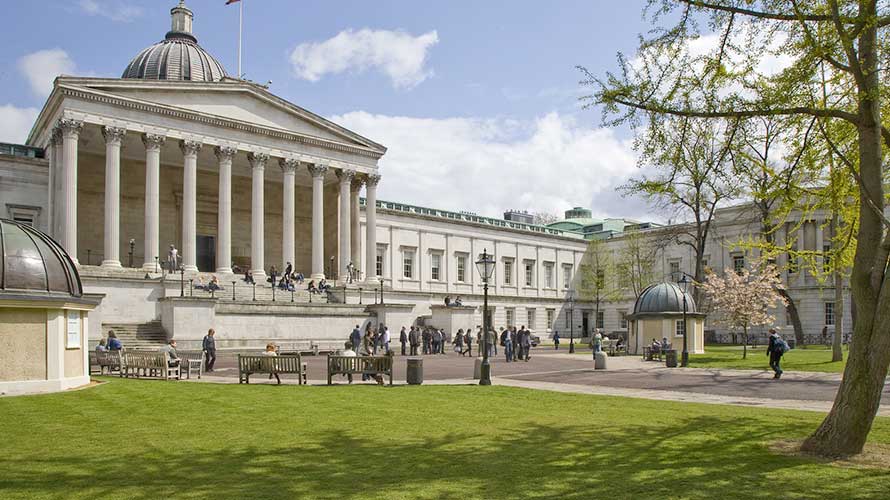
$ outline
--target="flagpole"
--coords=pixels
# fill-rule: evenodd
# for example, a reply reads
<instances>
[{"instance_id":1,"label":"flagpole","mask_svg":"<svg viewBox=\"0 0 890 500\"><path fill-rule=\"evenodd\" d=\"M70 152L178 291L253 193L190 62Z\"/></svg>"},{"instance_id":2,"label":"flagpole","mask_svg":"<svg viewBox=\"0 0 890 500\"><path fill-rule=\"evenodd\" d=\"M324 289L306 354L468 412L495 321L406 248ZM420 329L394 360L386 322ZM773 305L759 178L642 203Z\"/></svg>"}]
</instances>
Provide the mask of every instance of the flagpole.
<instances>
[{"instance_id":1,"label":"flagpole","mask_svg":"<svg viewBox=\"0 0 890 500\"><path fill-rule=\"evenodd\" d=\"M239 26L238 49L238 73L237 78L240 79L242 78L242 40L243 18L243 8L244 0L239 1Z\"/></svg>"}]
</instances>

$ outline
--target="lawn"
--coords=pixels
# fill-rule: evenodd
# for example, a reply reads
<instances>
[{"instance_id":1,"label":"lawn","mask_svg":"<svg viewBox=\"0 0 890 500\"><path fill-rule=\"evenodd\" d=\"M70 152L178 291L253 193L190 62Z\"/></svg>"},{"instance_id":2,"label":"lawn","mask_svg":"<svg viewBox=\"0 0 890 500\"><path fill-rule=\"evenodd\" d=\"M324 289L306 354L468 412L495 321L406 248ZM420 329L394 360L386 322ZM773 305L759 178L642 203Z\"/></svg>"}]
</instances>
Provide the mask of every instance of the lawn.
<instances>
[{"instance_id":1,"label":"lawn","mask_svg":"<svg viewBox=\"0 0 890 500\"><path fill-rule=\"evenodd\" d=\"M365 386L307 387L260 385L242 386L111 379L102 386L64 394L0 399L0 498L119 498L126 499L189 498L473 499L508 498L549 499L750 499L887 498L887 470L825 464L811 459L773 454L767 446L780 439L801 438L819 423L820 414L556 393L502 387L456 386L385 387ZM877 419L870 442L890 446L890 419Z\"/></svg>"},{"instance_id":2,"label":"lawn","mask_svg":"<svg viewBox=\"0 0 890 500\"><path fill-rule=\"evenodd\" d=\"M707 345L704 354L690 354L690 367L700 368L756 369L769 370L768 359L764 346L759 346L755 349L748 347L747 359L742 359L742 346L719 346ZM805 346L801 348L792 349L783 356L782 369L788 371L804 371L842 373L844 368L848 353L844 347L844 362L831 362L831 349L825 346Z\"/></svg>"}]
</instances>

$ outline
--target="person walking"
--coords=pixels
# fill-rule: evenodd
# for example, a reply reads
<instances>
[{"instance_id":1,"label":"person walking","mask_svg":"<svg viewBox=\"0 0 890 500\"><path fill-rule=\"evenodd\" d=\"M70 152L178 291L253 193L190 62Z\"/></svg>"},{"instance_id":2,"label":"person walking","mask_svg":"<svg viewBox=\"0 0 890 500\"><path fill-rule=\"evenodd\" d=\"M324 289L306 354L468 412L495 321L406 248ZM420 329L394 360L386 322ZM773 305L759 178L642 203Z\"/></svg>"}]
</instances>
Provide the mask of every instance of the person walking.
<instances>
[{"instance_id":1,"label":"person walking","mask_svg":"<svg viewBox=\"0 0 890 500\"><path fill-rule=\"evenodd\" d=\"M439 354L440 345L442 340L440 331L437 329L433 329L431 336L432 351L431 354Z\"/></svg>"},{"instance_id":2,"label":"person walking","mask_svg":"<svg viewBox=\"0 0 890 500\"><path fill-rule=\"evenodd\" d=\"M390 350L391 338L388 326L384 325L381 327L380 342L384 355L388 355L392 352Z\"/></svg>"},{"instance_id":3,"label":"person walking","mask_svg":"<svg viewBox=\"0 0 890 500\"><path fill-rule=\"evenodd\" d=\"M555 348L555 350L559 350L560 339L559 332L555 331L553 335L553 340Z\"/></svg>"},{"instance_id":4,"label":"person walking","mask_svg":"<svg viewBox=\"0 0 890 500\"><path fill-rule=\"evenodd\" d=\"M783 373L780 365L782 356L789 350L788 344L774 328L769 329L769 342L767 350L767 354L769 357L769 366L774 370L774 379L780 379Z\"/></svg>"},{"instance_id":5,"label":"person walking","mask_svg":"<svg viewBox=\"0 0 890 500\"><path fill-rule=\"evenodd\" d=\"M431 341L432 341L431 337L431 333L428 327L425 327L422 332L422 354L425 355L430 354Z\"/></svg>"},{"instance_id":6,"label":"person walking","mask_svg":"<svg viewBox=\"0 0 890 500\"><path fill-rule=\"evenodd\" d=\"M202 341L202 349L205 355L205 372L212 372L215 364L216 358L215 331L213 328L210 328Z\"/></svg>"},{"instance_id":7,"label":"person walking","mask_svg":"<svg viewBox=\"0 0 890 500\"><path fill-rule=\"evenodd\" d=\"M471 334L471 330L469 327L465 333L466 352L469 357L472 357L472 345L473 339Z\"/></svg>"},{"instance_id":8,"label":"person walking","mask_svg":"<svg viewBox=\"0 0 890 500\"><path fill-rule=\"evenodd\" d=\"M454 349L460 356L464 355L463 345L464 339L463 329L462 328L457 331L454 340Z\"/></svg>"},{"instance_id":9,"label":"person walking","mask_svg":"<svg viewBox=\"0 0 890 500\"><path fill-rule=\"evenodd\" d=\"M403 326L400 331L400 336L399 341L401 345L401 355L404 356L406 355L406 345L408 341L408 337L405 326Z\"/></svg>"},{"instance_id":10,"label":"person walking","mask_svg":"<svg viewBox=\"0 0 890 500\"><path fill-rule=\"evenodd\" d=\"M353 347L353 349L358 350L361 345L362 340L362 336L360 330L359 324L356 324L355 327L351 333L349 339Z\"/></svg>"},{"instance_id":11,"label":"person walking","mask_svg":"<svg viewBox=\"0 0 890 500\"><path fill-rule=\"evenodd\" d=\"M412 326L408 336L410 347L410 356L418 356L418 348L420 344L419 331L416 327Z\"/></svg>"},{"instance_id":12,"label":"person walking","mask_svg":"<svg viewBox=\"0 0 890 500\"><path fill-rule=\"evenodd\" d=\"M520 351L519 355L519 359L529 362L531 344L530 342L531 332L523 325L519 331L517 336L519 340Z\"/></svg>"},{"instance_id":13,"label":"person walking","mask_svg":"<svg viewBox=\"0 0 890 500\"><path fill-rule=\"evenodd\" d=\"M601 352L602 348L602 344L603 338L600 329L596 329L594 334L592 343L593 345L594 352Z\"/></svg>"},{"instance_id":14,"label":"person walking","mask_svg":"<svg viewBox=\"0 0 890 500\"><path fill-rule=\"evenodd\" d=\"M513 342L512 333L509 329L505 329L501 334L500 343L503 348L504 346L504 352L507 363L514 361L513 354Z\"/></svg>"}]
</instances>

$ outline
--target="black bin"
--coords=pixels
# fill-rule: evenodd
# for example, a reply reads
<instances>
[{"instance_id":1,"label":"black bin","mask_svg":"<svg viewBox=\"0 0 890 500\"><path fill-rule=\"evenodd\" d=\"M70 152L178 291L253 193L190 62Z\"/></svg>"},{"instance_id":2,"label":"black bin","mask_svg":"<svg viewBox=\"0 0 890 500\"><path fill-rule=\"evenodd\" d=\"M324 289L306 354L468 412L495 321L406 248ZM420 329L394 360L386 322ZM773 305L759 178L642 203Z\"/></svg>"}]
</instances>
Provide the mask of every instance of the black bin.
<instances>
[{"instance_id":1,"label":"black bin","mask_svg":"<svg viewBox=\"0 0 890 500\"><path fill-rule=\"evenodd\" d=\"M410 385L421 385L423 382L423 358L407 358L407 383Z\"/></svg>"},{"instance_id":2,"label":"black bin","mask_svg":"<svg viewBox=\"0 0 890 500\"><path fill-rule=\"evenodd\" d=\"M674 349L664 350L665 361L666 367L672 368L676 368L678 365L677 350Z\"/></svg>"}]
</instances>

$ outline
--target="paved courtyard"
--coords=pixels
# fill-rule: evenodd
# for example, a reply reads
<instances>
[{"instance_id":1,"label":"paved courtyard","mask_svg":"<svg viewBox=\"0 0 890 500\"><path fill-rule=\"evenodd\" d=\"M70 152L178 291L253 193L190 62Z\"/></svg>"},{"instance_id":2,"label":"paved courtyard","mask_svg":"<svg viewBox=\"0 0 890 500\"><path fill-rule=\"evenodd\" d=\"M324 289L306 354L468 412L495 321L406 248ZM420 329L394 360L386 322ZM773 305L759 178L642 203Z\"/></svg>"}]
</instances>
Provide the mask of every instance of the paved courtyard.
<instances>
[{"instance_id":1,"label":"paved courtyard","mask_svg":"<svg viewBox=\"0 0 890 500\"><path fill-rule=\"evenodd\" d=\"M781 380L775 381L769 371L743 370L666 368L663 363L645 362L636 356L609 357L609 370L594 370L589 354L570 355L565 351L535 349L529 362L506 363L501 355L493 358L492 374L496 384L557 391L637 397L641 398L823 411L830 408L840 380L840 374L803 372L786 372ZM424 356L424 378L426 384L455 383L471 383L475 358L461 357L453 353ZM237 383L237 365L234 357L220 357L215 372L204 377L205 382ZM326 356L308 356L303 358L307 363L310 384L326 384ZM395 382L403 384L406 378L406 357L396 356ZM886 386L880 414L890 416L890 386ZM253 383L267 383L264 376L253 376ZM296 377L281 376L285 383L296 383ZM337 377L334 382L345 383L345 378Z\"/></svg>"}]
</instances>

